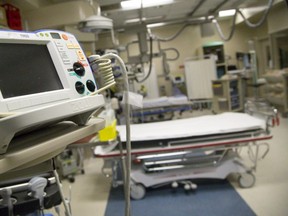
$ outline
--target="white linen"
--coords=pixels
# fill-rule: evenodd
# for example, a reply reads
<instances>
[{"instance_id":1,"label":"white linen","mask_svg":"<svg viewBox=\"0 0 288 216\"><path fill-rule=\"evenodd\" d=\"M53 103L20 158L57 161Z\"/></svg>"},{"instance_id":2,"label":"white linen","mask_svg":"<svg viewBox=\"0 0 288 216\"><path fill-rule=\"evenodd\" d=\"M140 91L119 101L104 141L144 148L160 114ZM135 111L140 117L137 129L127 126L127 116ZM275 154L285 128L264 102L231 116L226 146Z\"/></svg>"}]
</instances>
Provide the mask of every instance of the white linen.
<instances>
[{"instance_id":1,"label":"white linen","mask_svg":"<svg viewBox=\"0 0 288 216\"><path fill-rule=\"evenodd\" d=\"M212 135L215 134L224 133L239 132L247 130L256 129L265 129L266 125L265 120L259 119L244 113L234 113L225 113L216 115L212 115L183 119L152 123L137 124L131 125L131 141L143 141L154 140L178 138L182 138L194 136ZM122 141L126 142L126 129L125 125L116 126Z\"/></svg>"},{"instance_id":2,"label":"white linen","mask_svg":"<svg viewBox=\"0 0 288 216\"><path fill-rule=\"evenodd\" d=\"M159 98L151 99L144 99L143 102L143 108L148 108L159 107L175 105L184 105L189 103L187 96L183 95L179 96L173 96L169 97L165 96Z\"/></svg>"}]
</instances>

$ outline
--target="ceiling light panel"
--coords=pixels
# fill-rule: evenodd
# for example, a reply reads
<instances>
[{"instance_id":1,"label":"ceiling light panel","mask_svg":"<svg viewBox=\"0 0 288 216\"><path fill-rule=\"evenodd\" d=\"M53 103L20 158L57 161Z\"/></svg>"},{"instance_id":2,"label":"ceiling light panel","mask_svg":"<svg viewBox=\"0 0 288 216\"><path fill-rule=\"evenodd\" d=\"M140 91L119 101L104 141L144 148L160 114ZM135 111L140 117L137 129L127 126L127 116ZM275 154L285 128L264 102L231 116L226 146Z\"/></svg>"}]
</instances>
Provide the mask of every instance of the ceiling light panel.
<instances>
[{"instance_id":1,"label":"ceiling light panel","mask_svg":"<svg viewBox=\"0 0 288 216\"><path fill-rule=\"evenodd\" d=\"M234 16L236 12L236 10L235 9L231 9L229 10L225 10L219 11L219 14L218 12L219 17L223 17Z\"/></svg>"},{"instance_id":2,"label":"ceiling light panel","mask_svg":"<svg viewBox=\"0 0 288 216\"><path fill-rule=\"evenodd\" d=\"M165 6L159 7L148 8L144 8L142 12L143 12L143 16L147 17L152 16L158 16L167 15L170 11L170 6L166 5Z\"/></svg>"},{"instance_id":3,"label":"ceiling light panel","mask_svg":"<svg viewBox=\"0 0 288 216\"><path fill-rule=\"evenodd\" d=\"M181 14L181 15L185 14L189 14L192 10L192 9L195 4L195 2L193 1L184 1L180 2L177 2L176 4L176 2L172 5L170 9L169 14L173 15L174 14Z\"/></svg>"},{"instance_id":4,"label":"ceiling light panel","mask_svg":"<svg viewBox=\"0 0 288 216\"><path fill-rule=\"evenodd\" d=\"M140 9L142 5L143 9L144 8L156 6L160 6L162 5L169 4L173 3L173 0L125 0L127 1L122 1L121 4L122 9L127 10Z\"/></svg>"}]
</instances>

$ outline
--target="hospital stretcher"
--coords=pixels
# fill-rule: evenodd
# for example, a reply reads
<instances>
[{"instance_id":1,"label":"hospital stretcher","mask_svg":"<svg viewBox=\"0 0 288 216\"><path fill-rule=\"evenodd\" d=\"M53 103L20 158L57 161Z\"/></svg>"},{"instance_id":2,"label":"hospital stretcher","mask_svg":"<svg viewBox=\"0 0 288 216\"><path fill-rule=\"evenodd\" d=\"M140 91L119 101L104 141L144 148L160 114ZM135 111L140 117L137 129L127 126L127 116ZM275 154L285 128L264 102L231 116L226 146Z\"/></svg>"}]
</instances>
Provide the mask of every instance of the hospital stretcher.
<instances>
[{"instance_id":1,"label":"hospital stretcher","mask_svg":"<svg viewBox=\"0 0 288 216\"><path fill-rule=\"evenodd\" d=\"M193 183L193 179L225 179L229 174L234 173L240 174L238 181L239 185L245 188L252 187L255 182L255 173L258 160L264 158L269 150L269 145L265 142L273 138L269 133L270 123L275 122L276 114L272 113L263 118L256 117L243 113L222 113L224 114L206 116L162 122L131 125L132 158L131 183L131 197L135 199L142 199L145 195L145 188L152 187L156 187L169 184L173 187L183 184L185 189L194 189L198 186ZM97 146L94 153L96 157L100 157L104 159L103 173L112 175L113 185L116 186L122 183L120 170L121 166L121 159L125 154L125 143L126 139L125 128L122 126L118 126L119 136L119 145L115 144L111 146ZM244 151L240 152L244 148L248 149L248 154L242 156ZM111 166L112 171L108 169Z\"/></svg>"},{"instance_id":2,"label":"hospital stretcher","mask_svg":"<svg viewBox=\"0 0 288 216\"><path fill-rule=\"evenodd\" d=\"M133 107L132 117L134 122L151 122L156 120L160 121L161 120L165 120L172 119L172 116L173 118L175 112L179 112L181 114L182 112L192 110L193 103L192 102L188 100L187 96L181 95L177 95L179 96L173 96L169 97L165 96L159 98L151 99L144 99L143 102L143 107L141 108Z\"/></svg>"}]
</instances>

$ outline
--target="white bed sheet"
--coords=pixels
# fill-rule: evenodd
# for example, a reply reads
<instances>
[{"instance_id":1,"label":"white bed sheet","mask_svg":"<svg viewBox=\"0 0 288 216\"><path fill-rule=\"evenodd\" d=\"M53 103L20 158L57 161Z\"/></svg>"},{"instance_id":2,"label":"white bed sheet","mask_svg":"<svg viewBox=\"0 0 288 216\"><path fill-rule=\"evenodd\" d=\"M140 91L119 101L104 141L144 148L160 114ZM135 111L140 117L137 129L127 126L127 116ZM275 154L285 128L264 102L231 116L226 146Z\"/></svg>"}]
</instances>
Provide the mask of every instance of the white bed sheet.
<instances>
[{"instance_id":1,"label":"white bed sheet","mask_svg":"<svg viewBox=\"0 0 288 216\"><path fill-rule=\"evenodd\" d=\"M173 96L169 97L165 96L159 98L151 99L144 99L143 102L143 108L164 107L163 106L181 105L183 104L184 105L189 103L187 96L182 95L184 96Z\"/></svg>"},{"instance_id":2,"label":"white bed sheet","mask_svg":"<svg viewBox=\"0 0 288 216\"><path fill-rule=\"evenodd\" d=\"M152 123L138 124L131 125L131 141L141 141L156 140L174 138L183 138L193 136L200 136L217 134L222 133L241 132L241 131L257 129L266 129L266 123L264 119L263 120L249 115L244 113L231 113L226 113L215 115L210 115L198 117L183 119ZM122 142L126 142L126 126L124 125L116 126Z\"/></svg>"}]
</instances>

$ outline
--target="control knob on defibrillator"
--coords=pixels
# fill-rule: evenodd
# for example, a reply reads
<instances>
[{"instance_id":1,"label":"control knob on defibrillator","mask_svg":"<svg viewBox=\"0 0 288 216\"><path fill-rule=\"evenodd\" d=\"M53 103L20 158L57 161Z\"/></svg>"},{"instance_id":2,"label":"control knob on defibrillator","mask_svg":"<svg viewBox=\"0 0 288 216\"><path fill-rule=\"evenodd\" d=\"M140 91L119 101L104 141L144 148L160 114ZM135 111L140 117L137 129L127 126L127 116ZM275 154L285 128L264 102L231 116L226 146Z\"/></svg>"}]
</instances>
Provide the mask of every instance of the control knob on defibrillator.
<instances>
[{"instance_id":1,"label":"control knob on defibrillator","mask_svg":"<svg viewBox=\"0 0 288 216\"><path fill-rule=\"evenodd\" d=\"M73 65L73 69L75 73L79 76L84 76L85 72L85 68L84 67L81 63L77 62L76 61Z\"/></svg>"}]
</instances>

